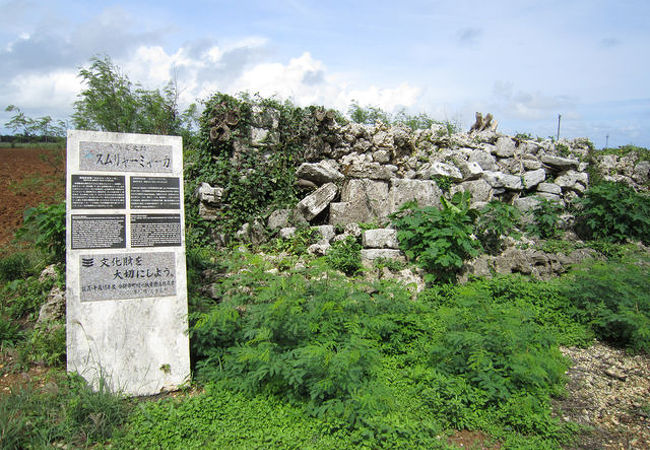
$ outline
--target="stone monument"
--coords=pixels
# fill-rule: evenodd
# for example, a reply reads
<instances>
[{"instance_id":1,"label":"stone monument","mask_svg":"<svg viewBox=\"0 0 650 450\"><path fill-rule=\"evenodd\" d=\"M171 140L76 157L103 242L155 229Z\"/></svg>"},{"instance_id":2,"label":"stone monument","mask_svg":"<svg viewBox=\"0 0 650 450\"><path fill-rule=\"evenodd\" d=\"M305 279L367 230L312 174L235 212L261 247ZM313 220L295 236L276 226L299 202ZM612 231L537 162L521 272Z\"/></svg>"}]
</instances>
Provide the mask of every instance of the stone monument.
<instances>
[{"instance_id":1,"label":"stone monument","mask_svg":"<svg viewBox=\"0 0 650 450\"><path fill-rule=\"evenodd\" d=\"M77 372L96 388L102 384L112 391L133 395L149 395L176 388L190 379L184 223L182 137L69 130L67 138L67 173L66 194L67 370Z\"/></svg>"}]
</instances>

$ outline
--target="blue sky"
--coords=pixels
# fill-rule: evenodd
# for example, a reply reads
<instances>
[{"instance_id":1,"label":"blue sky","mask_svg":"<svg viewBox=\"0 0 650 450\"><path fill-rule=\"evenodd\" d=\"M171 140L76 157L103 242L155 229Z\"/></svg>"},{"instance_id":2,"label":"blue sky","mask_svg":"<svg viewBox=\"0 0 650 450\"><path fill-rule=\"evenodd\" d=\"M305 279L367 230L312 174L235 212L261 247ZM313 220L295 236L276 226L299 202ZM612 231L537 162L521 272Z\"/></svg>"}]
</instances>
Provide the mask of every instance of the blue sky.
<instances>
[{"instance_id":1,"label":"blue sky","mask_svg":"<svg viewBox=\"0 0 650 450\"><path fill-rule=\"evenodd\" d=\"M414 113L425 112L437 119L459 121L466 130L473 124L474 111L492 112L500 124L499 130L508 133L524 132L543 137L555 135L558 114L562 114L562 136L589 138L600 148L609 134L609 146L632 144L650 147L650 9L648 0L478 1L469 0L337 1L210 1L206 0L164 1L0 0L0 108L14 103L30 116L50 115L57 118L68 117L81 86L77 73L94 55L108 54L132 80L151 88L161 87L173 77L179 82L181 105L206 98L217 90L233 94L242 91L288 98L301 105L322 104L345 111L352 100L396 112L401 107ZM10 119L10 113L1 112L0 125Z\"/></svg>"}]
</instances>

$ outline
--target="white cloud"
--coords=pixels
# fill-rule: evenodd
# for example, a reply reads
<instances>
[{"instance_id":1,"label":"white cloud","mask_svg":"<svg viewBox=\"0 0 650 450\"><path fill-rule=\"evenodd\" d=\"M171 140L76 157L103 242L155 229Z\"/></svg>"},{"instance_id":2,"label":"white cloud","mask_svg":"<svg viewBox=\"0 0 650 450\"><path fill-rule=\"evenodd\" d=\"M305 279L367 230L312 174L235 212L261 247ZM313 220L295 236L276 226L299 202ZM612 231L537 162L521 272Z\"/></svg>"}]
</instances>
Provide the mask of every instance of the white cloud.
<instances>
[{"instance_id":1,"label":"white cloud","mask_svg":"<svg viewBox=\"0 0 650 450\"><path fill-rule=\"evenodd\" d=\"M11 93L2 97L6 104L14 104L25 110L52 111L55 115L56 112L69 110L72 103L81 89L81 83L75 71L61 70L43 74L30 74L16 77L8 83L8 89Z\"/></svg>"}]
</instances>

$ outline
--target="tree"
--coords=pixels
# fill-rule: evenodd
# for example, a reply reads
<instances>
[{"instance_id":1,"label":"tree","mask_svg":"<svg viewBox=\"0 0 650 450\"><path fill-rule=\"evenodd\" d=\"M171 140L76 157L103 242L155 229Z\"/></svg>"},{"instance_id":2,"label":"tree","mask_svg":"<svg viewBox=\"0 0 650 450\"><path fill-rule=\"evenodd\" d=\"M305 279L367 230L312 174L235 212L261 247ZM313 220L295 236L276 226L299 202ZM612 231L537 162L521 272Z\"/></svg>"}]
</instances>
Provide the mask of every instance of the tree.
<instances>
[{"instance_id":1,"label":"tree","mask_svg":"<svg viewBox=\"0 0 650 450\"><path fill-rule=\"evenodd\" d=\"M7 128L11 129L14 133L27 138L31 136L38 136L47 142L50 137L64 137L67 126L65 122L61 120L54 122L51 116L47 116L32 118L26 116L16 105L10 105L5 108L5 111L15 113L9 121L4 124ZM22 129L22 133L17 132Z\"/></svg>"},{"instance_id":2,"label":"tree","mask_svg":"<svg viewBox=\"0 0 650 450\"><path fill-rule=\"evenodd\" d=\"M177 106L177 91L175 83L170 82L161 93L159 89L149 90L134 84L112 62L108 55L102 58L93 57L89 68L80 68L79 75L87 86L74 104L73 122L76 128L105 131L159 134L181 134L182 119Z\"/></svg>"}]
</instances>

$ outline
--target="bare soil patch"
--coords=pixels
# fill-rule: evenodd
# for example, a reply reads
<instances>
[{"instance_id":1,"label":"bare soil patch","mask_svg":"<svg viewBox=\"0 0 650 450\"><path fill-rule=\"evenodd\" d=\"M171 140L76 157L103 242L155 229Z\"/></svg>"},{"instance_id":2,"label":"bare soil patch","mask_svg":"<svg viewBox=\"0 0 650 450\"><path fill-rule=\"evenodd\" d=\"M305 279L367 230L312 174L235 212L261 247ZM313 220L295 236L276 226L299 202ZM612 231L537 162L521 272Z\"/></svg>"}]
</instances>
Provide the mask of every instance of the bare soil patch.
<instances>
[{"instance_id":1,"label":"bare soil patch","mask_svg":"<svg viewBox=\"0 0 650 450\"><path fill-rule=\"evenodd\" d=\"M25 209L42 203L51 204L63 199L65 190L65 149L25 148L0 148L0 255L6 252L7 245L11 242L14 233L22 224Z\"/></svg>"}]
</instances>

